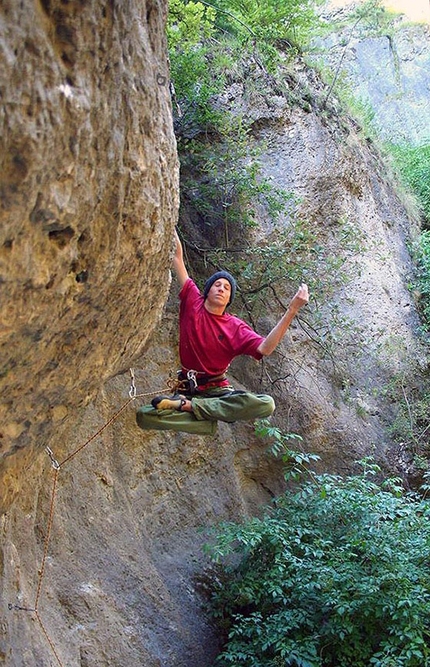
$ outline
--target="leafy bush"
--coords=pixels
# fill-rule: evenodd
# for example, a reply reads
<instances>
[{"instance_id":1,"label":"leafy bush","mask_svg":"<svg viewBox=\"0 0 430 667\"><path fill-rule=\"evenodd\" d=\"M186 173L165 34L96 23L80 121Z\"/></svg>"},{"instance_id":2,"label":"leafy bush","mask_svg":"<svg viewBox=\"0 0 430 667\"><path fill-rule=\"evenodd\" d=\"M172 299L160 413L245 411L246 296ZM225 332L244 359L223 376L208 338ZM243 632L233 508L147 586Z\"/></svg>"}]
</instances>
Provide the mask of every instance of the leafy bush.
<instances>
[{"instance_id":1,"label":"leafy bush","mask_svg":"<svg viewBox=\"0 0 430 667\"><path fill-rule=\"evenodd\" d=\"M401 179L412 191L415 195L422 213L424 230L420 235L412 250L416 265L416 279L410 287L419 295L418 307L422 316L423 330L428 333L430 329L430 195L430 144L418 146L387 144L386 148L393 158Z\"/></svg>"},{"instance_id":2,"label":"leafy bush","mask_svg":"<svg viewBox=\"0 0 430 667\"><path fill-rule=\"evenodd\" d=\"M223 562L223 573L213 595L213 613L228 637L216 664L252 667L423 667L430 664L429 636L430 588L429 572L430 540L430 507L428 502L402 490L398 480L392 479L382 483L375 481L379 468L369 460L362 461L362 473L345 478L333 475L302 474L309 456L288 451L286 456L290 463L288 478L301 472L300 482L294 491L287 491L263 519L254 518L241 525L224 523L211 551L214 560Z\"/></svg>"},{"instance_id":3,"label":"leafy bush","mask_svg":"<svg viewBox=\"0 0 430 667\"><path fill-rule=\"evenodd\" d=\"M205 5L200 2L177 0L170 0L169 5L169 11L167 27L167 35L170 49L179 49L186 51L193 47L204 39L210 37L214 30L214 24L216 16L216 12L214 8Z\"/></svg>"},{"instance_id":4,"label":"leafy bush","mask_svg":"<svg viewBox=\"0 0 430 667\"><path fill-rule=\"evenodd\" d=\"M417 260L417 284L420 295L421 301L420 305L424 320L425 330L430 331L430 231L426 230L420 235Z\"/></svg>"},{"instance_id":5,"label":"leafy bush","mask_svg":"<svg viewBox=\"0 0 430 667\"><path fill-rule=\"evenodd\" d=\"M245 230L256 225L256 207L260 205L264 206L269 219L274 222L292 198L291 194L273 187L269 179L262 177L259 159L262 148L252 144L248 136L248 128L238 119L231 119L230 128L226 129L227 119L224 123L226 132L222 142L204 142L200 140L187 143L187 150L182 159L182 185L184 192L184 197L203 218L205 226L219 231L218 235L219 245L224 249L231 247L231 239L239 237L243 243Z\"/></svg>"},{"instance_id":6,"label":"leafy bush","mask_svg":"<svg viewBox=\"0 0 430 667\"><path fill-rule=\"evenodd\" d=\"M234 66L234 54L244 60L248 57L263 63L269 68L279 61L279 54L272 44L294 39L302 42L309 38L311 30L317 19L314 9L317 0L267 0L263 3L252 0L214 0L209 3L190 0L171 0L169 8L167 31L172 80L178 105L175 109L177 135L194 136L212 125L217 125L220 118L213 108L211 97L222 90L225 82L225 73L229 66Z\"/></svg>"},{"instance_id":7,"label":"leafy bush","mask_svg":"<svg viewBox=\"0 0 430 667\"><path fill-rule=\"evenodd\" d=\"M403 178L413 191L417 197L421 207L427 226L430 226L430 144L418 146L402 145L397 145L391 144L387 148L394 158L396 164Z\"/></svg>"},{"instance_id":8,"label":"leafy bush","mask_svg":"<svg viewBox=\"0 0 430 667\"><path fill-rule=\"evenodd\" d=\"M208 45L215 30L214 24L216 13L213 8L204 6L201 2L178 0L170 0L167 33L169 49L171 77L173 83L176 103L174 107L177 136L193 136L205 128L217 125L219 116L210 104L211 97L222 89L224 82L223 72L219 69L210 67L211 50Z\"/></svg>"},{"instance_id":9,"label":"leafy bush","mask_svg":"<svg viewBox=\"0 0 430 667\"><path fill-rule=\"evenodd\" d=\"M234 31L237 36L247 39L259 40L262 46L286 39L304 45L307 41L311 32L319 22L315 9L316 5L322 3L315 0L266 0L262 2L254 0L214 0L214 4L226 13L220 13L218 19L223 28Z\"/></svg>"}]
</instances>

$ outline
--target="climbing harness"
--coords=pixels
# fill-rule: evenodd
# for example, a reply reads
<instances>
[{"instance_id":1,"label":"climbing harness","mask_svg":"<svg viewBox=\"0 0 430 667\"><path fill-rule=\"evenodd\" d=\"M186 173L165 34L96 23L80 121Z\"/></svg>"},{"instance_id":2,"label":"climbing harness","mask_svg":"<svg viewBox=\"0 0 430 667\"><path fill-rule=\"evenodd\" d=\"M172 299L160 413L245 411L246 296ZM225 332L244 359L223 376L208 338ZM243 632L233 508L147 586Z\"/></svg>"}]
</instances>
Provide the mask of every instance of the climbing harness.
<instances>
[{"instance_id":1,"label":"climbing harness","mask_svg":"<svg viewBox=\"0 0 430 667\"><path fill-rule=\"evenodd\" d=\"M200 391L207 388L217 386L222 386L228 382L227 377L225 372L216 376L211 376L189 368L185 374L182 370L178 371L178 382L175 388L176 392L181 392L193 396Z\"/></svg>"},{"instance_id":2,"label":"climbing harness","mask_svg":"<svg viewBox=\"0 0 430 667\"><path fill-rule=\"evenodd\" d=\"M188 370L187 372L187 376L186 376L189 383L191 393L194 394L198 386L197 377L197 372L193 370Z\"/></svg>"},{"instance_id":3,"label":"climbing harness","mask_svg":"<svg viewBox=\"0 0 430 667\"><path fill-rule=\"evenodd\" d=\"M132 402L137 398L153 395L153 392L138 394L136 388L134 370L130 369L131 380L130 381L129 398L113 416L95 433L85 442L60 462L56 459L52 450L47 446L44 451L48 454L54 473L49 512L42 559L38 575L38 581L34 604L33 608L26 607L11 603L8 603L8 609L13 612L13 610L34 613L36 618L43 633L59 666L64 667L59 655L51 638L43 623L38 609L42 588L52 528L59 473L61 468L79 453L116 420L127 407ZM171 391L174 383L168 381L168 386L160 391Z\"/></svg>"}]
</instances>

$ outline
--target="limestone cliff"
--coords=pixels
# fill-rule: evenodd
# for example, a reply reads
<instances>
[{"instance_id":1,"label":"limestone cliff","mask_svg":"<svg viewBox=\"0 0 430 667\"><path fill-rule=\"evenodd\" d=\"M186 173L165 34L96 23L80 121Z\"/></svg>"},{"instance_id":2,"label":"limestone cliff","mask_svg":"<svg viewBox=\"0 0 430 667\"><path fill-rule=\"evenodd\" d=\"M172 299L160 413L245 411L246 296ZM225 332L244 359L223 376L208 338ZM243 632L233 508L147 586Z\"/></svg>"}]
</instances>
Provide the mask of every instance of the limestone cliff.
<instances>
[{"instance_id":1,"label":"limestone cliff","mask_svg":"<svg viewBox=\"0 0 430 667\"><path fill-rule=\"evenodd\" d=\"M6 66L2 73L2 151L1 338L2 463L0 485L4 509L0 527L1 615L0 656L8 667L62 665L73 667L143 665L147 667L210 667L218 650L218 636L204 609L208 577L214 576L202 552L206 528L221 519L237 519L256 512L283 488L282 471L248 424L221 425L215 438L140 431L135 422L136 406L164 388L169 374L177 367L177 284L168 293L171 234L177 211L177 161L170 114L163 26L165 7L162 2L27 2L2 4L0 42ZM306 317L294 324L279 351L261 366L243 359L231 369L235 385L270 391L276 399L275 424L303 435L306 448L320 453L325 469L348 472L357 458L375 452L379 461L393 468L397 452L386 428L396 411L385 390L394 374L417 372L426 362L415 333L419 321L405 282L412 269L405 243L416 221L400 201L373 146L361 141L351 121L317 107L322 84L299 61L282 94L260 81L251 97L240 75L220 103L242 111L252 123L251 141L261 144L263 172L276 183L300 195L300 212L340 257L344 253L348 279L339 282L324 303L315 288ZM202 240L202 230L187 209L179 222L189 244L190 271L198 271L191 242ZM287 287L255 324L265 334L276 320L290 294ZM339 234L344 218L360 231L363 239L353 254L345 251ZM139 395L98 437L94 437L128 400L130 366L134 368ZM258 244L274 233L263 214L253 240ZM338 337L328 354L324 336L327 321ZM47 444L60 463L76 452L56 473L44 449ZM303 90L312 104L291 106L291 95Z\"/></svg>"},{"instance_id":2,"label":"limestone cliff","mask_svg":"<svg viewBox=\"0 0 430 667\"><path fill-rule=\"evenodd\" d=\"M322 41L315 40L313 58L321 57L345 88L353 91L356 102L368 109L369 119L378 136L387 141L417 145L427 144L429 140L430 111L428 101L430 70L429 40L430 30L427 5L427 23L411 24L404 15L397 17L392 26L378 31L374 25L363 27L362 22L349 20L344 26ZM330 13L328 19L330 23L340 22L349 16L351 9L346 7Z\"/></svg>"},{"instance_id":3,"label":"limestone cliff","mask_svg":"<svg viewBox=\"0 0 430 667\"><path fill-rule=\"evenodd\" d=\"M94 397L106 379L127 368L142 351L160 315L169 285L168 274L172 227L177 216L177 161L171 121L164 27L166 3L156 1L119 3L30 1L2 3L0 20L2 131L1 180L0 306L1 310L0 444L2 461L10 476L1 485L0 501L8 503L22 484L20 468L35 457L30 448L41 448L61 430L61 422L73 416Z\"/></svg>"}]
</instances>

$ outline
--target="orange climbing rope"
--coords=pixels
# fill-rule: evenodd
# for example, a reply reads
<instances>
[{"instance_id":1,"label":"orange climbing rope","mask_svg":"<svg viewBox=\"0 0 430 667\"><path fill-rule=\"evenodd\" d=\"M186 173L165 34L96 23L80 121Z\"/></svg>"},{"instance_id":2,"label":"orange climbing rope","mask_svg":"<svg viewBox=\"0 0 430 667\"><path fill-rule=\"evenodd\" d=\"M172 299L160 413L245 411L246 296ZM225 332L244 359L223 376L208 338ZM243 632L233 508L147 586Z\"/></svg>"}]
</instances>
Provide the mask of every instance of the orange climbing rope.
<instances>
[{"instance_id":1,"label":"orange climbing rope","mask_svg":"<svg viewBox=\"0 0 430 667\"><path fill-rule=\"evenodd\" d=\"M131 381L129 393L129 398L113 416L95 433L86 441L59 463L55 458L51 449L48 447L44 448L50 459L54 473L47 527L44 543L42 561L39 569L38 582L34 606L33 608L27 608L15 604L9 603L8 608L11 610L16 610L34 613L41 629L60 667L65 667L59 655L51 638L43 623L39 613L39 602L41 595L47 557L48 557L49 545L52 529L53 520L59 473L60 469L94 440L120 416L127 406L137 398L153 395L155 392L137 394L135 383L134 369L130 369ZM168 386L160 392L172 391L172 381Z\"/></svg>"}]
</instances>

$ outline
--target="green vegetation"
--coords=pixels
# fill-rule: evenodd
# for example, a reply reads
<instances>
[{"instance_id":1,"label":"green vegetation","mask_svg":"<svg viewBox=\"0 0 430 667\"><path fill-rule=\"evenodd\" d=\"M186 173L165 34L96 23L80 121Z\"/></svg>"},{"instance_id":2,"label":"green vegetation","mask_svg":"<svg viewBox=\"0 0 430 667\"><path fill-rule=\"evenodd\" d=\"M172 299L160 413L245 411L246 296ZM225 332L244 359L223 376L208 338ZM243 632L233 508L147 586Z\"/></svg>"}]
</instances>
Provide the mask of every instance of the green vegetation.
<instances>
[{"instance_id":1,"label":"green vegetation","mask_svg":"<svg viewBox=\"0 0 430 667\"><path fill-rule=\"evenodd\" d=\"M417 199L423 221L423 230L411 249L416 266L416 274L415 279L410 286L416 297L418 307L422 316L423 330L427 337L430 331L430 148L429 144L418 146L388 144L386 148L394 160L395 166L404 185L410 189Z\"/></svg>"},{"instance_id":2,"label":"green vegetation","mask_svg":"<svg viewBox=\"0 0 430 667\"><path fill-rule=\"evenodd\" d=\"M396 416L387 424L387 431L393 440L397 442L413 462L415 467L415 474L429 470L430 449L429 445L430 415L429 409L430 401L430 384L428 376L417 364L417 368L411 370L410 376L406 378L402 375L394 375L384 391L385 396L397 407Z\"/></svg>"},{"instance_id":3,"label":"green vegetation","mask_svg":"<svg viewBox=\"0 0 430 667\"><path fill-rule=\"evenodd\" d=\"M308 470L312 456L290 450L291 434L284 436L274 428L262 429L271 439L274 453L281 453L287 466L287 481L296 480L294 487L277 499L272 509L261 519L253 518L242 525L223 523L214 544L208 549L215 561L222 564L212 602L214 615L225 636L225 644L216 664L249 667L423 667L430 664L429 636L430 586L428 567L430 552L430 504L414 494L404 492L398 479L377 482L380 469L370 460L361 461L361 472L353 476L317 475Z\"/></svg>"},{"instance_id":4,"label":"green vegetation","mask_svg":"<svg viewBox=\"0 0 430 667\"><path fill-rule=\"evenodd\" d=\"M430 228L430 144L418 146L402 145L396 145L392 144L387 147L394 159L397 167L403 179L410 187L416 195L420 204L425 223L425 227Z\"/></svg>"},{"instance_id":5,"label":"green vegetation","mask_svg":"<svg viewBox=\"0 0 430 667\"><path fill-rule=\"evenodd\" d=\"M218 38L224 34L232 35L242 46L250 41L264 51L264 45L276 45L281 42L290 40L303 46L308 40L319 21L315 8L322 0L267 0L263 3L256 0L213 0L209 2L202 0L171 0L169 7L168 28L169 47L172 55L180 50L185 50L212 37Z\"/></svg>"},{"instance_id":6,"label":"green vegetation","mask_svg":"<svg viewBox=\"0 0 430 667\"><path fill-rule=\"evenodd\" d=\"M214 3L219 9L219 27L235 34L242 42L257 41L262 53L268 47L287 42L304 46L307 42L318 21L315 11L315 7L318 3L313 0L268 0L261 2L254 0L218 0ZM269 54L274 55L275 50L267 50Z\"/></svg>"},{"instance_id":7,"label":"green vegetation","mask_svg":"<svg viewBox=\"0 0 430 667\"><path fill-rule=\"evenodd\" d=\"M251 247L244 239L236 239L235 249L232 253L225 245L207 253L207 259L215 266L229 266L235 275L239 276L240 297L250 318L255 318L265 313L269 296L285 309L287 304L282 303L283 288L288 287L289 292L302 282L306 282L312 291L317 291L321 299L329 299L340 286L345 286L351 278L351 266L345 267L364 247L365 241L362 234L346 220L339 220L335 228L336 244L333 240L333 228L328 235L327 230L317 227L312 221L302 218L295 213L295 200L284 193L285 201L279 199L278 203L284 206L283 212L284 220L288 217L288 224L276 226L276 208L272 216L273 230L264 244ZM331 311L332 322L331 335L335 336L336 322L336 309L334 305ZM321 323L320 340L325 337L322 330L324 325ZM342 253L338 248L341 239ZM288 204L292 210L288 216ZM340 328L344 328L344 321Z\"/></svg>"},{"instance_id":8,"label":"green vegetation","mask_svg":"<svg viewBox=\"0 0 430 667\"><path fill-rule=\"evenodd\" d=\"M380 483L381 471L370 460L362 461L360 474L347 477L314 474L310 468L314 456L288 448L300 438L264 424L260 426L260 435L270 438L272 454L282 456L289 492L279 497L263 518L250 520L243 525L223 524L210 551L215 561L222 564L220 579L213 596L213 611L226 640L217 664L228 667L425 667L430 664L429 635L430 588L428 574L430 540L429 501L404 491L396 478ZM197 221L209 246L202 248L186 238L185 251L194 253L192 261L216 268L226 266L239 277L239 296L251 322L266 309L268 295L284 308L277 285L289 287L305 279L324 301L351 276L351 260L363 250L365 240L347 219L332 220L325 226L299 215L296 194L274 187L259 161L264 145L252 137L252 124L235 108L229 109L228 89L236 87L232 96L250 105L255 94L261 99L275 95L308 111L315 108L327 122L332 92L359 120L366 136L372 136L373 109L357 100L345 84L341 69L343 50L351 37L393 35L393 18L374 0L357 6L346 27L338 68L326 72L328 87L317 101L287 66L320 26L314 11L314 2L293 0L214 0L210 2L170 0L168 35L172 80L174 87L174 118L181 168L181 213ZM427 474L428 393L401 378L394 378L386 393L400 409L391 426L392 437L408 445L417 466ZM400 173L419 198L426 225L430 228L430 147L389 146ZM330 353L339 333L353 361L359 337L335 305L331 308L329 324L323 322L317 305L312 319L320 346ZM430 328L430 231L424 231L415 249L417 276L412 288L419 297L425 328ZM267 240L257 244L252 240L257 220L265 220Z\"/></svg>"},{"instance_id":9,"label":"green vegetation","mask_svg":"<svg viewBox=\"0 0 430 667\"><path fill-rule=\"evenodd\" d=\"M279 45L294 54L300 45L304 45L312 33L312 29L318 21L315 11L316 0L268 0L264 3L253 0L214 0L210 3L190 0L173 0L170 4L167 31L172 82L174 86L176 104L174 108L176 133L182 150L181 140L188 139L210 132L219 131L222 136L230 136L235 130L226 111L217 112L211 102L212 96L222 91L227 81L238 75L237 62L251 62L265 72L272 70L280 60Z\"/></svg>"},{"instance_id":10,"label":"green vegetation","mask_svg":"<svg viewBox=\"0 0 430 667\"><path fill-rule=\"evenodd\" d=\"M425 229L420 236L418 245L417 260L417 284L421 300L421 307L426 331L430 332L430 231Z\"/></svg>"},{"instance_id":11,"label":"green vegetation","mask_svg":"<svg viewBox=\"0 0 430 667\"><path fill-rule=\"evenodd\" d=\"M220 68L212 68L210 64L210 54L209 41L214 32L215 11L199 2L185 2L181 0L171 0L169 8L167 32L172 81L178 106L174 108L176 124L176 133L179 138L199 132L201 128L210 127L212 123L216 125L217 115L209 103L212 95L221 90L223 83L223 75Z\"/></svg>"}]
</instances>

